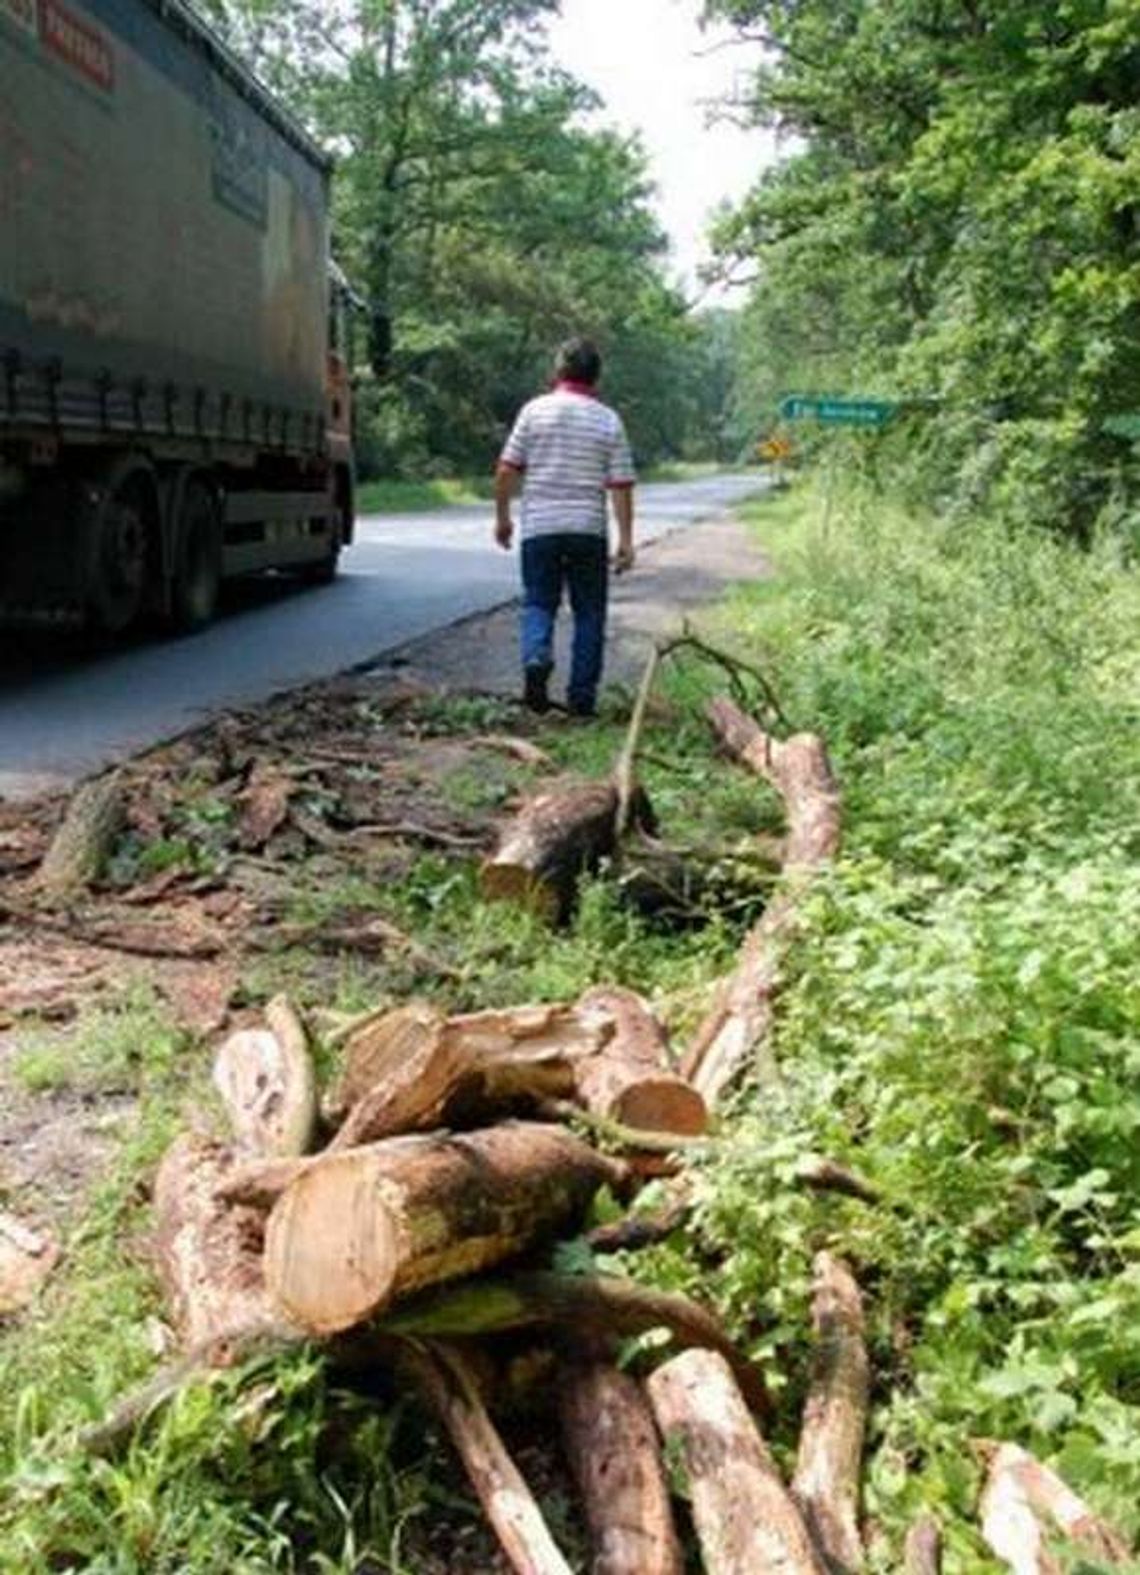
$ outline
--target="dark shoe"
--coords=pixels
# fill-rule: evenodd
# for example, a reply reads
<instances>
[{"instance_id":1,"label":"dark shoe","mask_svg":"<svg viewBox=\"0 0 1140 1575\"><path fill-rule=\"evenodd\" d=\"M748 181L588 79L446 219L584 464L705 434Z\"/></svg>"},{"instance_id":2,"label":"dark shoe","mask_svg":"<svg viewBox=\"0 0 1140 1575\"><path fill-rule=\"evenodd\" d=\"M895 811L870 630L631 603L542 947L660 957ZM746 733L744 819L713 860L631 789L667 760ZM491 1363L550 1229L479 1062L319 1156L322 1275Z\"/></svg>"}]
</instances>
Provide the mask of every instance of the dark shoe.
<instances>
[{"instance_id":1,"label":"dark shoe","mask_svg":"<svg viewBox=\"0 0 1140 1575\"><path fill-rule=\"evenodd\" d=\"M524 669L524 692L523 703L529 709L540 714L549 711L550 705L547 687L551 671L551 664L538 664Z\"/></svg>"},{"instance_id":2,"label":"dark shoe","mask_svg":"<svg viewBox=\"0 0 1140 1575\"><path fill-rule=\"evenodd\" d=\"M567 707L569 714L573 717L583 719L591 719L597 717L596 704L592 701L587 702L570 699Z\"/></svg>"}]
</instances>

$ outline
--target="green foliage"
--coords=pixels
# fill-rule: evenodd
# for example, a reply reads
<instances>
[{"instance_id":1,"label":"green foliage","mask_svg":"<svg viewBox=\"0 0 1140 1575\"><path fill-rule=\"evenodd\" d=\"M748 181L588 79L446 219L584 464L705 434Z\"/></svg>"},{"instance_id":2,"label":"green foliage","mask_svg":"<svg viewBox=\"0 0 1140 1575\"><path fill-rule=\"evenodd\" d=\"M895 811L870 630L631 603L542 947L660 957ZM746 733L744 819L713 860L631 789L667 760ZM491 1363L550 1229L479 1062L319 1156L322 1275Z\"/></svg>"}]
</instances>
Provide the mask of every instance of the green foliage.
<instances>
[{"instance_id":1,"label":"green foliage","mask_svg":"<svg viewBox=\"0 0 1140 1575\"><path fill-rule=\"evenodd\" d=\"M338 258L379 315L368 346L375 374L362 371L357 392L358 458L364 476L393 475L429 481L450 473L489 472L517 407L548 382L554 345L572 332L597 337L606 360L605 391L623 409L639 459L678 455L713 439L697 407L698 384L685 378L690 356L708 361L702 332L661 272L665 239L652 213L645 155L637 140L583 124L595 97L551 61L544 29L556 0L363 0L331 9L312 0L219 0L218 9L233 40L336 154L334 237Z\"/></svg>"},{"instance_id":2,"label":"green foliage","mask_svg":"<svg viewBox=\"0 0 1140 1575\"><path fill-rule=\"evenodd\" d=\"M794 722L825 733L844 789L844 858L809 902L782 1001L777 1044L784 1085L739 1097L731 1148L705 1170L697 1257L690 1242L658 1253L658 1273L690 1288L715 1284L728 1316L786 1390L778 1442L793 1446L805 1376L804 1330L812 1251L826 1243L850 1255L868 1294L878 1395L872 1423L868 1510L892 1540L875 1567L894 1571L907 1518L924 1502L948 1519L951 1572L984 1567L972 1526L978 1481L969 1438L1011 1437L1053 1461L1085 1495L1134 1534L1140 1527L1140 1367L1131 1333L1140 1310L1140 1051L1140 998L1134 961L1140 894L1135 875L1140 819L1140 748L1136 736L1138 585L1105 551L1080 552L1034 532L1015 535L990 523L911 522L864 491L848 494L821 535L818 498L797 496L755 509L781 570L777 582L736 596L725 623L763 659ZM883 1186L889 1207L874 1210L793 1190L794 1159L812 1149L845 1157Z\"/></svg>"},{"instance_id":3,"label":"green foliage","mask_svg":"<svg viewBox=\"0 0 1140 1575\"><path fill-rule=\"evenodd\" d=\"M1136 407L1140 394L1140 121L1134 99L1140 60L1140 7L1135 0L1041 0L1016 6L993 0L958 8L917 0L784 3L780 0L708 0L707 9L769 45L750 100L756 121L796 134L798 150L764 174L740 208L720 222L719 241L726 262L756 261L761 275L745 314L739 401L755 425L770 423L775 399L783 390L888 393L913 400L914 419L897 427L887 449L921 496L968 509L983 503L1013 523L1052 523L1087 533L1098 516L1136 534L1137 456L1105 423Z\"/></svg>"}]
</instances>

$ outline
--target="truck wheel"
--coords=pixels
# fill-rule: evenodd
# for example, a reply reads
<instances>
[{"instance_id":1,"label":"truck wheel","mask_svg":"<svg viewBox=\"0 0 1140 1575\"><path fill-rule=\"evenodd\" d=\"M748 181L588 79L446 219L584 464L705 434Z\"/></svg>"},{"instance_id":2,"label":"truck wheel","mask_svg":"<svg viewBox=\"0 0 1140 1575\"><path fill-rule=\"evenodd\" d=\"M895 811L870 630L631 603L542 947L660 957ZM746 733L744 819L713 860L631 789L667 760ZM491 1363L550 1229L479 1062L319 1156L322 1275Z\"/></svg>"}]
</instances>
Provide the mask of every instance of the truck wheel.
<instances>
[{"instance_id":1,"label":"truck wheel","mask_svg":"<svg viewBox=\"0 0 1140 1575\"><path fill-rule=\"evenodd\" d=\"M136 622L144 606L150 562L150 519L147 472L137 469L126 469L95 497L89 529L90 572L88 602L90 621L98 631L111 635L121 634Z\"/></svg>"},{"instance_id":2,"label":"truck wheel","mask_svg":"<svg viewBox=\"0 0 1140 1575\"><path fill-rule=\"evenodd\" d=\"M178 515L174 569L171 587L170 622L177 632L190 633L202 628L212 620L216 612L221 578L222 546L219 512L211 490L204 480L194 477L185 486Z\"/></svg>"},{"instance_id":3,"label":"truck wheel","mask_svg":"<svg viewBox=\"0 0 1140 1575\"><path fill-rule=\"evenodd\" d=\"M339 512L324 556L312 563L304 565L299 570L300 576L307 585L322 585L332 583L336 577L343 540L343 523Z\"/></svg>"}]
</instances>

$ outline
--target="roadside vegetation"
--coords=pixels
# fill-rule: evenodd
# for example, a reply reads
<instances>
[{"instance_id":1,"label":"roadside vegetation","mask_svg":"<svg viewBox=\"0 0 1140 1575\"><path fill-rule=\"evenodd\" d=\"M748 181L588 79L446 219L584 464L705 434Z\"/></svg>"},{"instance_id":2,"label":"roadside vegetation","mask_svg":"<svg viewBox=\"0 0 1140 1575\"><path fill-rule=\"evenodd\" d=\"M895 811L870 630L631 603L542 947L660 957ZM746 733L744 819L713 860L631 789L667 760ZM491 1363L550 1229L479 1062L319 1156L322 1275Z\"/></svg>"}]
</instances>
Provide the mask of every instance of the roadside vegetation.
<instances>
[{"instance_id":1,"label":"roadside vegetation","mask_svg":"<svg viewBox=\"0 0 1140 1575\"><path fill-rule=\"evenodd\" d=\"M1084 553L1040 534L909 516L856 487L824 517L817 494L802 488L749 510L779 570L771 582L739 591L715 615L718 636L765 669L792 724L826 735L844 791L845 855L809 904L778 1022L779 1088L741 1089L715 1160L703 1166L696 1222L638 1260L638 1275L712 1299L777 1390L776 1449L791 1448L805 1375L804 1330L811 1252L826 1243L855 1263L868 1300L875 1385L866 1493L875 1570L898 1570L902 1532L920 1503L944 1520L951 1573L990 1569L974 1531L980 1439L1012 1438L1044 1457L1129 1534L1140 1532L1140 1378L1133 1335L1140 1309L1137 927L1137 587L1109 538ZM138 1102L36 1309L2 1337L0 1379L12 1397L0 1443L0 1567L22 1572L409 1571L492 1567L448 1454L406 1395L336 1393L318 1358L302 1355L191 1390L120 1462L94 1464L75 1454L73 1432L158 1360L160 1306L147 1258L147 1180L176 1123L208 1119L205 1050L167 1022L154 998L137 990L61 1029L27 1035L14 1072L29 1087L132 1090ZM527 915L481 902L469 862L425 852L398 877L334 890L300 878L295 918L369 904L459 974L412 984L398 962L314 963L300 948L262 958L244 983L250 1002L286 985L311 1006L351 1010L414 988L459 1009L573 995L602 978L644 990L682 1043L751 915L731 910L678 932L629 910L605 876L587 884L573 924L554 934ZM646 783L671 837L725 844L774 824L775 803L758 783L713 757L698 710L709 676L680 667L646 736ZM799 1193L786 1184L805 1147L845 1158L883 1187L880 1208ZM575 770L607 769L623 729L617 695L593 728L546 727L534 740ZM514 765L496 782L465 767L439 790L459 808L486 814L528 770ZM432 732L461 738L508 720L490 701L427 702ZM550 1481L543 1506L570 1548L575 1514Z\"/></svg>"}]
</instances>

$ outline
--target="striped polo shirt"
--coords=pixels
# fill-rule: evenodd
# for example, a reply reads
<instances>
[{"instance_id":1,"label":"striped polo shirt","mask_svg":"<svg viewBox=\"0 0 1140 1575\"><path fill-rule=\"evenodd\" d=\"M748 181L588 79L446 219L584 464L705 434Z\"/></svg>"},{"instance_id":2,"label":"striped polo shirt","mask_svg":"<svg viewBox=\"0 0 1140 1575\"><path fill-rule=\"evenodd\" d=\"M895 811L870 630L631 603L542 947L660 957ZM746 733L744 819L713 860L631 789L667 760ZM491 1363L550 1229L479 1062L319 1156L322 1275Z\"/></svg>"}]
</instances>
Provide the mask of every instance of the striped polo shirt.
<instances>
[{"instance_id":1,"label":"striped polo shirt","mask_svg":"<svg viewBox=\"0 0 1140 1575\"><path fill-rule=\"evenodd\" d=\"M635 478L627 436L619 415L596 397L588 385L566 381L523 406L501 454L500 465L524 473L520 529L523 538L560 532L607 534L605 489L632 486Z\"/></svg>"}]
</instances>

